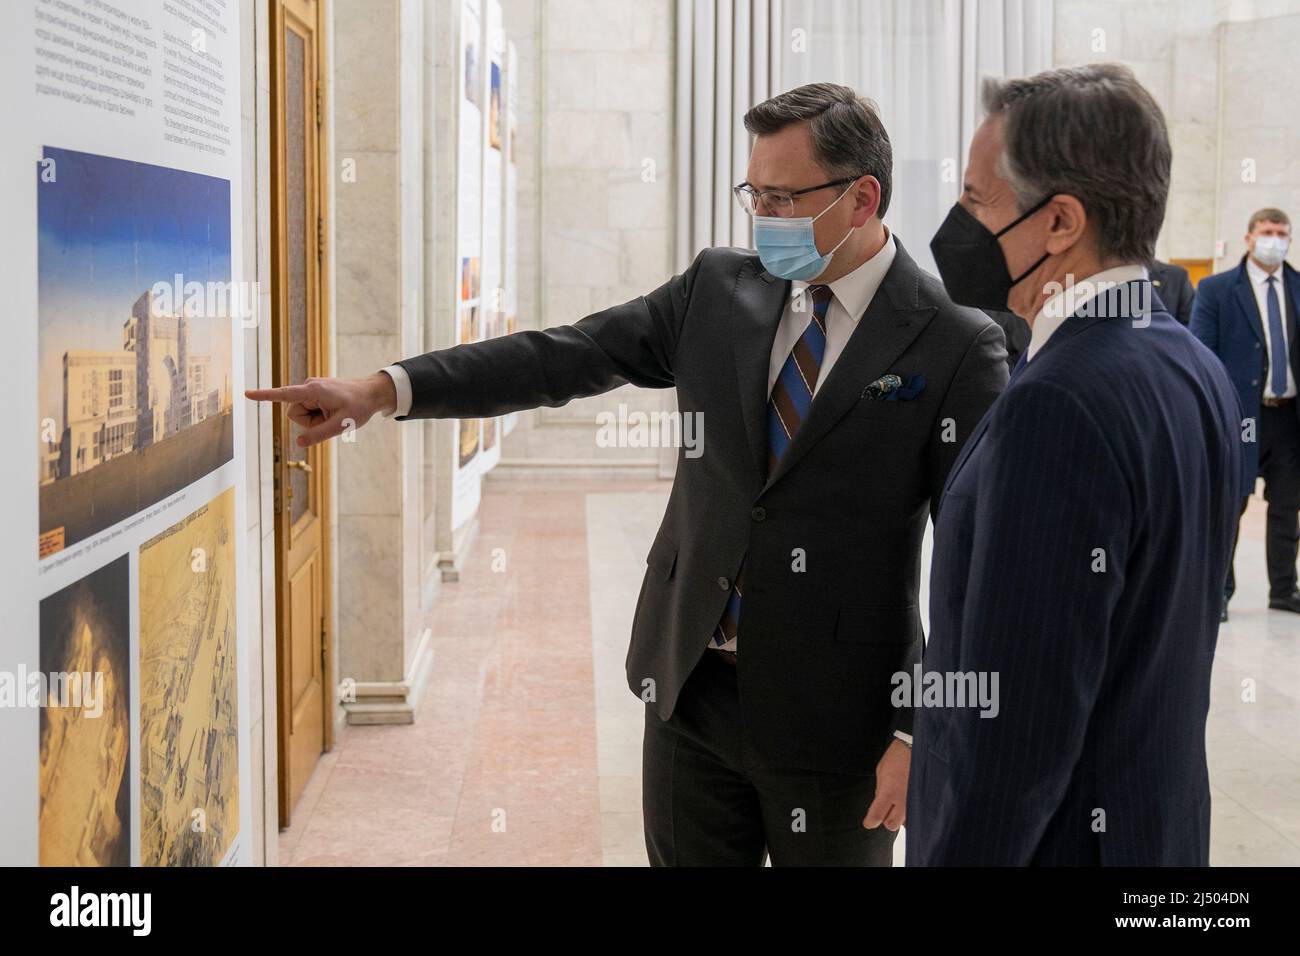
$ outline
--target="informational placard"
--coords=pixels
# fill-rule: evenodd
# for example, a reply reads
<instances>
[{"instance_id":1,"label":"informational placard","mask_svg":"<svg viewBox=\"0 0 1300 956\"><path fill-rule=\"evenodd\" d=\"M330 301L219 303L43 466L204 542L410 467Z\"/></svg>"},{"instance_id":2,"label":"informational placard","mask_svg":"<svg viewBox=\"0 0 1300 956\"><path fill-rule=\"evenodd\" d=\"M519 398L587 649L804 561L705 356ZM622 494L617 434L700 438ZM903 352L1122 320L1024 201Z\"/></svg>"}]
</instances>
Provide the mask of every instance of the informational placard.
<instances>
[{"instance_id":1,"label":"informational placard","mask_svg":"<svg viewBox=\"0 0 1300 956\"><path fill-rule=\"evenodd\" d=\"M505 239L503 293L504 307L503 334L511 334L516 330L518 307L518 151L517 147L519 94L517 49L513 42L507 42L506 71L506 150L507 156L504 193L505 215ZM503 434L509 434L517 423L518 413L511 413L502 420Z\"/></svg>"},{"instance_id":2,"label":"informational placard","mask_svg":"<svg viewBox=\"0 0 1300 956\"><path fill-rule=\"evenodd\" d=\"M0 270L7 296L8 360L0 388L12 421L29 430L0 477L0 581L5 627L0 640L0 865L213 865L251 863L249 672L257 621L241 618L237 595L247 592L243 380L244 336L256 328L257 289L242 277L239 4L198 0L16 0L6 6L0 49L3 130L0 161L5 227L0 232Z\"/></svg>"},{"instance_id":3,"label":"informational placard","mask_svg":"<svg viewBox=\"0 0 1300 956\"><path fill-rule=\"evenodd\" d=\"M487 72L485 66L483 28L479 0L462 0L460 47L457 176L457 238L458 290L455 343L462 344L480 341L483 310L483 228L482 215L484 108L487 97ZM457 529L474 515L480 499L480 477L483 429L481 419L468 419L457 422L453 455L452 527Z\"/></svg>"},{"instance_id":4,"label":"informational placard","mask_svg":"<svg viewBox=\"0 0 1300 956\"><path fill-rule=\"evenodd\" d=\"M482 204L483 225L481 339L488 339L500 334L504 327L503 254L503 173L506 131L503 74L505 46L500 0L488 0L486 27L488 106L485 134ZM500 459L500 419L483 419L482 450L480 473L485 475Z\"/></svg>"}]
</instances>

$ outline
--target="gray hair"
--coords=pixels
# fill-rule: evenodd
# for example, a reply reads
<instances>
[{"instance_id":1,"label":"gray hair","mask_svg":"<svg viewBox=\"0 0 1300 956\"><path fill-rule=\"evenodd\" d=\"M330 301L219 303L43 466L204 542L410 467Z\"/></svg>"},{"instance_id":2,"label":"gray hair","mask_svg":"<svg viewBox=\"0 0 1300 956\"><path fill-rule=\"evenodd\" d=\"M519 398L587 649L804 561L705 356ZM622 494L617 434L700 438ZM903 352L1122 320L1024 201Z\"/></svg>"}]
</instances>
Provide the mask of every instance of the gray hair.
<instances>
[{"instance_id":1,"label":"gray hair","mask_svg":"<svg viewBox=\"0 0 1300 956\"><path fill-rule=\"evenodd\" d=\"M892 148L888 134L873 102L849 87L831 83L815 83L802 86L775 96L751 108L744 116L745 129L755 136L770 135L796 123L809 121L815 158L831 176L838 178L872 176L880 183L880 202L877 215L882 218L887 211L892 191Z\"/></svg>"},{"instance_id":2,"label":"gray hair","mask_svg":"<svg viewBox=\"0 0 1300 956\"><path fill-rule=\"evenodd\" d=\"M1170 178L1171 150L1163 114L1153 98L1125 65L1105 63L1049 70L1024 79L985 79L982 90L983 109L990 115L1004 115L1004 147L998 172L1010 185L1022 212L1048 195L1065 194L1078 198L1095 227L1099 253L1103 258L1150 264L1164 218Z\"/></svg>"}]
</instances>

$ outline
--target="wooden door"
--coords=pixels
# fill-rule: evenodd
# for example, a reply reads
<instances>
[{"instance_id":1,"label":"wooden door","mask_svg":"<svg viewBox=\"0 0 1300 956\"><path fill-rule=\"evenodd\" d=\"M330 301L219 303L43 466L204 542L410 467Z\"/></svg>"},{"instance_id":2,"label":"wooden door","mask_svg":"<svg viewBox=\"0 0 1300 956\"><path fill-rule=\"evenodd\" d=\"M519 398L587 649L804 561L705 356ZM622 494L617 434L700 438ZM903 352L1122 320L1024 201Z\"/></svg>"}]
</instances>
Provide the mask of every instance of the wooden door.
<instances>
[{"instance_id":1,"label":"wooden door","mask_svg":"<svg viewBox=\"0 0 1300 956\"><path fill-rule=\"evenodd\" d=\"M321 86L323 41L321 4L316 0L271 0L272 265L273 377L276 386L328 374L325 283L322 116L324 92ZM330 514L327 445L301 449L283 406L276 406L274 430L279 788L280 827L289 826L292 811L322 752L331 745L330 608L328 561Z\"/></svg>"},{"instance_id":2,"label":"wooden door","mask_svg":"<svg viewBox=\"0 0 1300 956\"><path fill-rule=\"evenodd\" d=\"M1171 264L1182 266L1188 271L1191 283L1194 289L1201 279L1213 273L1213 259L1183 259L1170 259Z\"/></svg>"}]
</instances>

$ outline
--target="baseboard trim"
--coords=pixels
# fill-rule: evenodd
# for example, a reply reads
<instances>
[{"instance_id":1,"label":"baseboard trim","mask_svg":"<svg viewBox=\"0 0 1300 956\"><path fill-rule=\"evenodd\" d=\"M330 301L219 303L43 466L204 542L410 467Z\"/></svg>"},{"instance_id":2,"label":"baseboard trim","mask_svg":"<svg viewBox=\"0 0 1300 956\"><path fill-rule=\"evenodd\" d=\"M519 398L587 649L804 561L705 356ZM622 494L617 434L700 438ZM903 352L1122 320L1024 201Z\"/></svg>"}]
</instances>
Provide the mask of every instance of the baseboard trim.
<instances>
[{"instance_id":1,"label":"baseboard trim","mask_svg":"<svg viewBox=\"0 0 1300 956\"><path fill-rule=\"evenodd\" d=\"M617 462L601 459L542 459L536 458L514 459L502 458L498 464L486 477L486 481L537 479L640 481L657 478L659 474L659 463L653 460L636 460Z\"/></svg>"},{"instance_id":2,"label":"baseboard trim","mask_svg":"<svg viewBox=\"0 0 1300 956\"><path fill-rule=\"evenodd\" d=\"M438 552L437 565L443 582L458 582L460 571L464 564L465 558L477 535L479 528L479 520L476 512L473 517L452 534L452 545L450 549Z\"/></svg>"},{"instance_id":3,"label":"baseboard trim","mask_svg":"<svg viewBox=\"0 0 1300 956\"><path fill-rule=\"evenodd\" d=\"M414 723L419 704L420 694L433 664L432 629L424 628L420 635L406 676L398 681L358 682L355 686L355 701L343 703L347 723L351 725L386 725Z\"/></svg>"}]
</instances>

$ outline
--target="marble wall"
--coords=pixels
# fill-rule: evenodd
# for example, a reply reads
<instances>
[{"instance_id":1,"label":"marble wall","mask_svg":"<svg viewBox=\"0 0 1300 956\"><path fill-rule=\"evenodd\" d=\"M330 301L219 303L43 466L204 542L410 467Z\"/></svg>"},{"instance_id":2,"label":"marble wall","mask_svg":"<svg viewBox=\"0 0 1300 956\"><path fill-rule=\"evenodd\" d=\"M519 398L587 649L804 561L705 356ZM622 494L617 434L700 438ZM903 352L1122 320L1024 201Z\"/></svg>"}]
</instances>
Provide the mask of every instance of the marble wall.
<instances>
[{"instance_id":1,"label":"marble wall","mask_svg":"<svg viewBox=\"0 0 1300 956\"><path fill-rule=\"evenodd\" d=\"M399 43L400 3L396 0L343 0L332 4L334 55L332 74L332 261L335 374L345 377L367 376L401 355L401 173L399 103ZM399 468L403 432L399 428L373 427L359 429L352 444L336 443L338 553L337 612L339 674L364 682L400 678L392 663L402 659L402 601L392 599L392 582L401 582L402 501ZM345 178L344 167L354 172Z\"/></svg>"},{"instance_id":2,"label":"marble wall","mask_svg":"<svg viewBox=\"0 0 1300 956\"><path fill-rule=\"evenodd\" d=\"M256 589L238 599L242 626L251 631L249 670L250 755L253 827L249 837L253 865L275 865L278 851L277 722L275 556L272 463L273 411L266 406L250 403L246 406L245 451L248 526L244 532L249 581ZM270 84L268 4L240 0L241 98L242 209L240 213L243 247L233 253L245 279L258 282L257 323L242 332L246 386L255 387L271 384L270 182Z\"/></svg>"},{"instance_id":3,"label":"marble wall","mask_svg":"<svg viewBox=\"0 0 1300 956\"><path fill-rule=\"evenodd\" d=\"M335 0L329 6L333 42L328 96L330 201L329 245L334 375L362 377L420 349L423 342L423 164L424 4L418 0ZM428 661L420 627L420 569L422 429L377 421L332 444L337 485L335 534L336 680L354 680L358 699L342 708L351 722L411 722L414 705L410 692Z\"/></svg>"},{"instance_id":4,"label":"marble wall","mask_svg":"<svg viewBox=\"0 0 1300 956\"><path fill-rule=\"evenodd\" d=\"M1295 103L1300 102L1300 3L1295 3L1289 15L1229 23L1223 29L1221 72L1224 104L1219 165L1219 235L1225 242L1224 256L1218 261L1218 269L1234 267L1245 252L1244 236L1251 213L1263 207L1276 207L1288 212L1294 222L1300 222L1300 124L1294 116Z\"/></svg>"},{"instance_id":5,"label":"marble wall","mask_svg":"<svg viewBox=\"0 0 1300 956\"><path fill-rule=\"evenodd\" d=\"M1291 203L1293 216L1300 181L1293 130L1269 103L1290 103L1300 81L1300 67L1293 54L1300 46L1300 0L1055 0L1054 62L1057 66L1115 59L1131 66L1165 111L1174 155L1169 205L1157 252L1161 258L1214 258L1216 271L1235 266L1244 249L1241 240L1250 211L1261 206ZM1243 162L1255 160L1250 178L1243 178Z\"/></svg>"},{"instance_id":6,"label":"marble wall","mask_svg":"<svg viewBox=\"0 0 1300 956\"><path fill-rule=\"evenodd\" d=\"M672 276L673 140L674 4L668 0L611 3L606 0L504 0L506 31L519 50L521 68L520 137L520 328L543 328L572 323L585 315L648 293ZM597 448L597 414L626 405L629 411L656 411L666 406L664 394L625 387L603 396L526 414L503 446L502 476L520 470L610 476L631 472L641 477L655 472L659 457L654 449Z\"/></svg>"}]
</instances>

